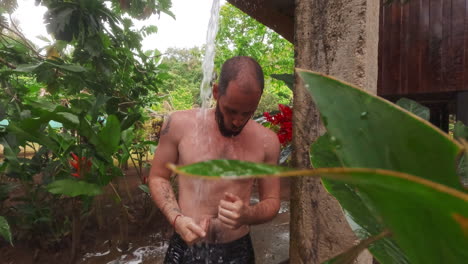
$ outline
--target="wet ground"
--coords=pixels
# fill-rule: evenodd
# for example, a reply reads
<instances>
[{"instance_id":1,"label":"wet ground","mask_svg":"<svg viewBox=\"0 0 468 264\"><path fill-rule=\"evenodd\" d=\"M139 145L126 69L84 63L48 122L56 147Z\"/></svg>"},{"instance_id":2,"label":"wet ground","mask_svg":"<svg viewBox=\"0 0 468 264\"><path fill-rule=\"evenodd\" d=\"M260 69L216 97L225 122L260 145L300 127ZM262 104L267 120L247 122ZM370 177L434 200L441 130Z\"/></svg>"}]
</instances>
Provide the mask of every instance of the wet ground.
<instances>
[{"instance_id":1,"label":"wet ground","mask_svg":"<svg viewBox=\"0 0 468 264\"><path fill-rule=\"evenodd\" d=\"M289 241L289 212L279 214L271 223L254 226L251 233L255 251L257 264L268 264L279 263L288 259ZM125 253L120 252L116 247L110 249L103 244L104 249L93 252L87 253L77 263L96 264L106 263L109 264L142 264L149 263L156 264L163 263L164 255L168 245L168 240L157 233L149 235L146 245L140 245L132 244L130 250Z\"/></svg>"}]
</instances>

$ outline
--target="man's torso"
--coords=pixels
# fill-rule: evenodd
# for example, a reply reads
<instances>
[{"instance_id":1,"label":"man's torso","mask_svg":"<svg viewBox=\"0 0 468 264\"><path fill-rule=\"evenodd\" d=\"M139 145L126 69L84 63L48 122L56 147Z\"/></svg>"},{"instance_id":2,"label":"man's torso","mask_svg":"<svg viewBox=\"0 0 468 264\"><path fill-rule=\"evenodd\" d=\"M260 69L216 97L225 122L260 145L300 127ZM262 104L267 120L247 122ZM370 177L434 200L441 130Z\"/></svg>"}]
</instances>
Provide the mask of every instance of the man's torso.
<instances>
[{"instance_id":1,"label":"man's torso","mask_svg":"<svg viewBox=\"0 0 468 264\"><path fill-rule=\"evenodd\" d=\"M209 109L204 117L200 109L187 111L183 117L187 130L182 132L178 145L178 165L184 165L214 159L231 159L255 162L265 162L265 145L267 141L262 134L263 127L250 120L239 135L233 138L228 138L221 136L215 123L213 114ZM210 180L179 176L178 184L179 194L179 205L184 215L191 217L198 221L207 217L212 218L208 236L212 242L228 242L240 238L250 231L247 225L235 230L228 229L216 220L220 200L224 199L224 193L229 192L239 196L245 203L249 204L254 179L230 180Z\"/></svg>"}]
</instances>

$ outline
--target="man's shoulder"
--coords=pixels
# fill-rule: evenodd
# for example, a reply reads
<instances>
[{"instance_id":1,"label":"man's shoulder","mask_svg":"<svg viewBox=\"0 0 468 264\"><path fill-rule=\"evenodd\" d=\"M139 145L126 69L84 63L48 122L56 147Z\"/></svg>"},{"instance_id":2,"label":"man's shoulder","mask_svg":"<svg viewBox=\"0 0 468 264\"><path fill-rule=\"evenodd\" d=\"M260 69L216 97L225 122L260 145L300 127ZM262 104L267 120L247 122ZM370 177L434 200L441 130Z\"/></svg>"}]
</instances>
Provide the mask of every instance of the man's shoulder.
<instances>
[{"instance_id":1,"label":"man's shoulder","mask_svg":"<svg viewBox=\"0 0 468 264\"><path fill-rule=\"evenodd\" d=\"M256 137L257 136L261 136L265 137L266 135L266 139L269 141L278 141L278 138L275 132L274 132L270 129L265 127L257 122L253 120L252 121L252 122Z\"/></svg>"},{"instance_id":2,"label":"man's shoulder","mask_svg":"<svg viewBox=\"0 0 468 264\"><path fill-rule=\"evenodd\" d=\"M183 135L184 130L183 128L190 125L191 120L193 120L194 112L191 110L183 110L179 111L176 111L166 114L161 132L161 137L167 138L173 140L179 141Z\"/></svg>"},{"instance_id":3,"label":"man's shoulder","mask_svg":"<svg viewBox=\"0 0 468 264\"><path fill-rule=\"evenodd\" d=\"M193 120L197 115L197 113L200 111L197 109L191 109L187 110L181 110L172 112L168 114L167 115L166 119L169 120L171 120L171 122L185 122L189 120Z\"/></svg>"}]
</instances>

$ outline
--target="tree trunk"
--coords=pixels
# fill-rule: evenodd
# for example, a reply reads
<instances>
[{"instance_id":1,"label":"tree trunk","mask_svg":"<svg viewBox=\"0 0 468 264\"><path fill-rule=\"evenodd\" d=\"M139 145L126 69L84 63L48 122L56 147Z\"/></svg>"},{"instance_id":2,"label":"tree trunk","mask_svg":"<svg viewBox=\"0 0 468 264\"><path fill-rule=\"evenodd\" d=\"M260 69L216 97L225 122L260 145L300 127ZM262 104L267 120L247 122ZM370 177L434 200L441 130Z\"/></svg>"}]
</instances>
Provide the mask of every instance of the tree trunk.
<instances>
[{"instance_id":1,"label":"tree trunk","mask_svg":"<svg viewBox=\"0 0 468 264\"><path fill-rule=\"evenodd\" d=\"M379 1L369 0L369 4L366 0L296 0L295 15L295 62L297 67L325 73L375 92L377 81L377 54ZM291 188L290 255L290 263L320 263L344 251L351 246L356 243L357 239L345 219L342 211L337 201L324 190L320 180L306 177L298 177L292 180ZM293 164L299 168L307 168L311 166L309 156L309 146L324 130L320 120L318 112L309 95L297 77L294 90L293 141ZM364 260L359 263L371 263L372 259L369 255Z\"/></svg>"}]
</instances>

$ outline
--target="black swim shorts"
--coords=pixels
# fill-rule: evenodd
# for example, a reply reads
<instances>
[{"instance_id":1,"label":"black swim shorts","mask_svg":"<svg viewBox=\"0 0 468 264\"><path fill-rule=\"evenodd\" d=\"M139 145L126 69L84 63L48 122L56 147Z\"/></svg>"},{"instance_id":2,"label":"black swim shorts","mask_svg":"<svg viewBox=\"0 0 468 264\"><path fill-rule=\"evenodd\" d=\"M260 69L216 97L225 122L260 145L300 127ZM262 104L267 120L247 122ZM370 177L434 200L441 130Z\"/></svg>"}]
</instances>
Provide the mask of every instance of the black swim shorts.
<instances>
[{"instance_id":1,"label":"black swim shorts","mask_svg":"<svg viewBox=\"0 0 468 264\"><path fill-rule=\"evenodd\" d=\"M214 244L208 244L204 243L190 247L185 242L177 233L174 233L170 241L169 247L166 254L164 262L166 264L215 264L219 263L240 264L255 264L255 259L254 252L250 235L248 234L234 241L228 243Z\"/></svg>"}]
</instances>

